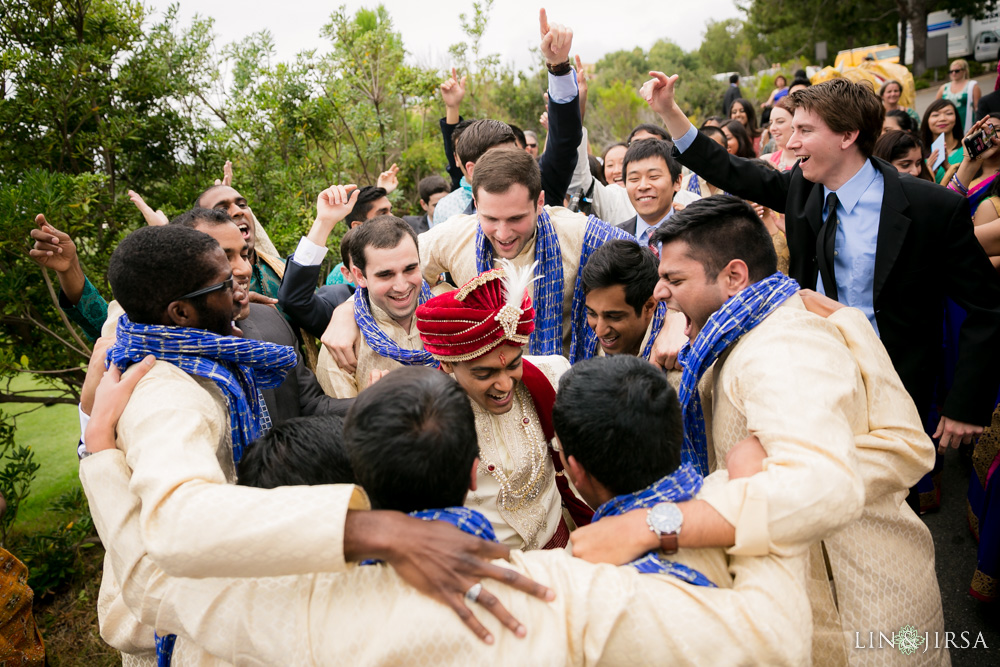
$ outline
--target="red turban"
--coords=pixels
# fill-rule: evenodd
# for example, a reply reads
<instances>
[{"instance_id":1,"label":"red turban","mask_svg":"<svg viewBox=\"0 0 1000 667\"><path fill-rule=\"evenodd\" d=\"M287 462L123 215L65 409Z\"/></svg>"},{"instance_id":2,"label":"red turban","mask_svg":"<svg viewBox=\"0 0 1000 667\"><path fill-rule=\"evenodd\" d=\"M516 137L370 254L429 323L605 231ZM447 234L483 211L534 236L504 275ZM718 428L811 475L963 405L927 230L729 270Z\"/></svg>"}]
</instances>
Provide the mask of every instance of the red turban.
<instances>
[{"instance_id":1,"label":"red turban","mask_svg":"<svg viewBox=\"0 0 1000 667\"><path fill-rule=\"evenodd\" d=\"M501 267L483 273L466 283L462 288L434 297L418 307L416 311L416 324L425 350L440 361L459 362L480 358L502 343L519 346L525 345L534 329L534 310L527 290L533 280L533 266L524 270L518 270L505 260L500 260Z\"/></svg>"}]
</instances>

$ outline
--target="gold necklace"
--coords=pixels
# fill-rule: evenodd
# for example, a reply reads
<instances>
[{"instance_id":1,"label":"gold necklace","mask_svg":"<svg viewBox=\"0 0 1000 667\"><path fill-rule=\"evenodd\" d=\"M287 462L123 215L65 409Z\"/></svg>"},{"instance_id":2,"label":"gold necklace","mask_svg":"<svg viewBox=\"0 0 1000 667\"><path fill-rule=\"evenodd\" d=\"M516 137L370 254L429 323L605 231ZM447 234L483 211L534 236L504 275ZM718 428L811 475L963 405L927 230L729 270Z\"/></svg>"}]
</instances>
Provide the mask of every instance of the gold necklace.
<instances>
[{"instance_id":1,"label":"gold necklace","mask_svg":"<svg viewBox=\"0 0 1000 667\"><path fill-rule=\"evenodd\" d=\"M527 405L531 399L523 385L519 384L515 389L520 406L520 430L524 436L516 438L526 446L521 448L519 457L507 448L514 462L514 468L510 475L504 472L502 465L498 463L500 456L493 434L492 419L502 420L504 415L494 416L476 405L477 430L479 435L480 455L479 474L488 474L496 480L500 488L497 500L497 507L508 512L516 512L538 497L546 477L547 442L533 425L528 413ZM503 433L503 422L498 424Z\"/></svg>"}]
</instances>

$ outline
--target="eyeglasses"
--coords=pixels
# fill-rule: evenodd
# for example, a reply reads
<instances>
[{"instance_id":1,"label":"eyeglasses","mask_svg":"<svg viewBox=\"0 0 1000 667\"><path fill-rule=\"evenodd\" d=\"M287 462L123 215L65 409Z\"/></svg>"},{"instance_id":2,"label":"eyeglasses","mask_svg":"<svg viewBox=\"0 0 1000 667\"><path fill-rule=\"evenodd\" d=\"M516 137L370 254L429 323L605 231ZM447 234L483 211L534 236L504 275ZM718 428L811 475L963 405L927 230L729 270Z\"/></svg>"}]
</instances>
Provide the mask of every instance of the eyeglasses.
<instances>
[{"instance_id":1,"label":"eyeglasses","mask_svg":"<svg viewBox=\"0 0 1000 667\"><path fill-rule=\"evenodd\" d=\"M537 143L528 143L525 145L529 148L537 148Z\"/></svg>"},{"instance_id":2,"label":"eyeglasses","mask_svg":"<svg viewBox=\"0 0 1000 667\"><path fill-rule=\"evenodd\" d=\"M964 72L964 69L952 69L948 71L951 74L956 74Z\"/></svg>"},{"instance_id":3,"label":"eyeglasses","mask_svg":"<svg viewBox=\"0 0 1000 667\"><path fill-rule=\"evenodd\" d=\"M178 298L178 300L190 299L217 291L231 289L235 278L230 274L229 278L221 282L186 294Z\"/></svg>"}]
</instances>

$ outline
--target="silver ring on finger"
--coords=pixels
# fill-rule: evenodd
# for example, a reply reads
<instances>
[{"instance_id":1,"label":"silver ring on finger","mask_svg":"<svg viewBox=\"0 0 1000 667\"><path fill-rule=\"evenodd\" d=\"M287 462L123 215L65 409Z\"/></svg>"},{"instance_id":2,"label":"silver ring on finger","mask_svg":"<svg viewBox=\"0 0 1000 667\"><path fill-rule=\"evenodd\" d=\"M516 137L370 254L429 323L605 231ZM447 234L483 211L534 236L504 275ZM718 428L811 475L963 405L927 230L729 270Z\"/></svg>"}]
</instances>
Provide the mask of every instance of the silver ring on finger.
<instances>
[{"instance_id":1,"label":"silver ring on finger","mask_svg":"<svg viewBox=\"0 0 1000 667\"><path fill-rule=\"evenodd\" d=\"M481 583L478 582L472 586L468 590L464 595L465 600L471 603L475 603L477 602L482 591L483 587Z\"/></svg>"}]
</instances>

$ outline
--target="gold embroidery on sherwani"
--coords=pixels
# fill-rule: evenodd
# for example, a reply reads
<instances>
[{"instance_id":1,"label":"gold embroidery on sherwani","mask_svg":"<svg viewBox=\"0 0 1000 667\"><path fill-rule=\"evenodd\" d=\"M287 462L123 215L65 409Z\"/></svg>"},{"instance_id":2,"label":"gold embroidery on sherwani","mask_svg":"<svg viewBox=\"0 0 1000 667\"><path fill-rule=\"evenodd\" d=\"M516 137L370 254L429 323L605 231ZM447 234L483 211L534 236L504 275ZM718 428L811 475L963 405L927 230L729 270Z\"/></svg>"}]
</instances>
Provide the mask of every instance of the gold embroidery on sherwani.
<instances>
[{"instance_id":1,"label":"gold embroidery on sherwani","mask_svg":"<svg viewBox=\"0 0 1000 667\"><path fill-rule=\"evenodd\" d=\"M808 547L814 630L813 658L814 664L886 665L949 664L948 651L942 650L907 656L892 650L853 650L856 632L890 632L910 623L923 632L944 631L940 594L935 573L933 543L927 527L905 503L907 489L933 466L934 447L922 430L918 414L870 325L859 310L844 307L826 319L809 314L795 295L756 328L746 334L712 367L710 399L702 395L707 420L711 422L709 450L722 468L728 451L749 433L759 436L772 462L760 476L731 481L743 494L762 493L766 499L763 535L741 535L741 514L746 512L745 496L717 494L710 500L705 489L701 496L737 526L737 545L730 553L738 552L741 539L763 543L772 553L793 553ZM836 583L839 611L835 605L819 543L802 537L821 534ZM800 474L824 470L823 478L804 486L792 481L793 468ZM844 516L860 517L844 524Z\"/></svg>"},{"instance_id":2,"label":"gold embroidery on sherwani","mask_svg":"<svg viewBox=\"0 0 1000 667\"><path fill-rule=\"evenodd\" d=\"M367 344L363 335L359 335L356 350L358 363L354 374L341 369L325 347L320 352L316 374L322 388L327 395L337 398L353 398L370 384L370 375L373 370L390 371L403 366L399 362L380 355ZM369 302L372 315L378 327L392 340L403 348L422 350L423 346L416 327L411 325L410 332L406 331L387 313L374 303Z\"/></svg>"},{"instance_id":3,"label":"gold embroidery on sherwani","mask_svg":"<svg viewBox=\"0 0 1000 667\"><path fill-rule=\"evenodd\" d=\"M554 468L547 452L547 444L529 393L522 384L518 384L515 389L512 409L502 415L493 415L473 402L480 451L479 478L490 477L496 481L499 491L496 497L496 507L501 518L523 538L526 549L538 549L545 543L538 540L542 534L554 532L546 530L551 508L543 502L550 494L542 494L554 485ZM470 499L477 505L482 505L485 499L476 492L470 492Z\"/></svg>"}]
</instances>

